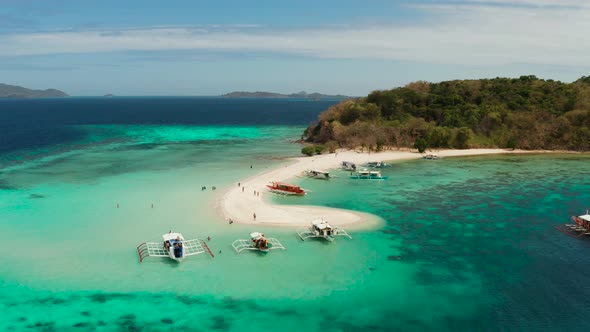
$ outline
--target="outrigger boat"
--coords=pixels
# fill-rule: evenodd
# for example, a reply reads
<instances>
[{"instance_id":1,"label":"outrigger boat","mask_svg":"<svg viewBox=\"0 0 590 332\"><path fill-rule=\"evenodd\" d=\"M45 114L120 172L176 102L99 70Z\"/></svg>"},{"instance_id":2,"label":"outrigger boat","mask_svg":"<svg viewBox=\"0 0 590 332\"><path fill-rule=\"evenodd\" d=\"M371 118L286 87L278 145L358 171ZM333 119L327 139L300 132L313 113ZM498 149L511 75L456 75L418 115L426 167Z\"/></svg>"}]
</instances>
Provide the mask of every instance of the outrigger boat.
<instances>
[{"instance_id":1,"label":"outrigger boat","mask_svg":"<svg viewBox=\"0 0 590 332\"><path fill-rule=\"evenodd\" d=\"M426 154L421 158L429 160L435 160L439 159L439 156L435 154Z\"/></svg>"},{"instance_id":2,"label":"outrigger boat","mask_svg":"<svg viewBox=\"0 0 590 332\"><path fill-rule=\"evenodd\" d=\"M317 170L313 170L309 169L311 170L306 170L303 172L305 176L312 178L319 179L329 179L330 177L329 172L326 172Z\"/></svg>"},{"instance_id":3,"label":"outrigger boat","mask_svg":"<svg viewBox=\"0 0 590 332\"><path fill-rule=\"evenodd\" d=\"M250 235L250 240L240 239L236 240L232 243L232 247L236 250L237 253L241 253L244 250L256 250L263 253L268 253L272 249L280 249L284 250L286 249L277 239L273 238L266 238L263 233L257 232L251 232Z\"/></svg>"},{"instance_id":4,"label":"outrigger boat","mask_svg":"<svg viewBox=\"0 0 590 332\"><path fill-rule=\"evenodd\" d=\"M343 170L352 171L356 171L357 168L355 163L346 161L344 161L341 163L341 167Z\"/></svg>"},{"instance_id":5,"label":"outrigger boat","mask_svg":"<svg viewBox=\"0 0 590 332\"><path fill-rule=\"evenodd\" d=\"M298 233L299 237L303 240L310 238L322 238L332 242L335 236L345 236L352 240L352 237L344 230L336 226L332 226L325 220L320 218L320 219L313 220L310 227Z\"/></svg>"},{"instance_id":6,"label":"outrigger boat","mask_svg":"<svg viewBox=\"0 0 590 332\"><path fill-rule=\"evenodd\" d=\"M573 224L566 224L555 227L566 234L578 237L585 235L590 235L590 215L588 209L585 215L575 216L571 217L574 222Z\"/></svg>"},{"instance_id":7,"label":"outrigger boat","mask_svg":"<svg viewBox=\"0 0 590 332\"><path fill-rule=\"evenodd\" d=\"M186 257L201 254L207 252L213 257L215 257L206 243L202 240L197 239L185 240L181 233L170 232L163 235L163 243L153 242L144 242L137 247L137 251L141 262L148 257L168 257L174 261L181 262Z\"/></svg>"},{"instance_id":8,"label":"outrigger boat","mask_svg":"<svg viewBox=\"0 0 590 332\"><path fill-rule=\"evenodd\" d=\"M391 165L387 164L382 161L378 161L374 162L369 162L365 165L368 167L375 168L382 168L391 167Z\"/></svg>"},{"instance_id":9,"label":"outrigger boat","mask_svg":"<svg viewBox=\"0 0 590 332\"><path fill-rule=\"evenodd\" d=\"M382 176L380 171L370 171L366 169L363 169L350 176L351 179L360 179L379 180L383 180L388 178L386 176Z\"/></svg>"},{"instance_id":10,"label":"outrigger boat","mask_svg":"<svg viewBox=\"0 0 590 332\"><path fill-rule=\"evenodd\" d=\"M306 192L300 187L295 185L279 182L272 182L272 184L271 185L267 185L268 188L271 192L283 195L291 195L302 196L306 194Z\"/></svg>"}]
</instances>

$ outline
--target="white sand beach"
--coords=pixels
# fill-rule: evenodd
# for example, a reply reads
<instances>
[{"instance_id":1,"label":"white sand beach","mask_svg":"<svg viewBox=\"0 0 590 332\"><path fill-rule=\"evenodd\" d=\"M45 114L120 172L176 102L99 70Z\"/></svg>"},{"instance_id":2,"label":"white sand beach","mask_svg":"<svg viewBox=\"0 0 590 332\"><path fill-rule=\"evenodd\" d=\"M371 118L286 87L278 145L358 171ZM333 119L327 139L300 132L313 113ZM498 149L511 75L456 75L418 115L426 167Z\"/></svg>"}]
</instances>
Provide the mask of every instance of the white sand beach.
<instances>
[{"instance_id":1,"label":"white sand beach","mask_svg":"<svg viewBox=\"0 0 590 332\"><path fill-rule=\"evenodd\" d=\"M372 228L380 223L380 218L370 214L326 207L308 206L277 205L270 203L266 196L271 195L266 185L274 181L286 181L299 175L305 170L309 169L324 170L339 168L342 161L348 161L361 164L371 161L391 161L422 158L422 154L415 152L394 150L374 153L341 150L336 153L307 157L292 158L293 162L289 165L267 171L250 178L240 181L240 187L236 182L235 186L224 192L217 204L219 212L223 215L224 219L239 223L272 225L281 226L307 226L315 218L322 217L332 224L352 228ZM526 153L531 151L495 149L467 149L465 150L447 150L435 151L439 157L447 157L515 153ZM260 196L254 195L254 191L260 192Z\"/></svg>"}]
</instances>

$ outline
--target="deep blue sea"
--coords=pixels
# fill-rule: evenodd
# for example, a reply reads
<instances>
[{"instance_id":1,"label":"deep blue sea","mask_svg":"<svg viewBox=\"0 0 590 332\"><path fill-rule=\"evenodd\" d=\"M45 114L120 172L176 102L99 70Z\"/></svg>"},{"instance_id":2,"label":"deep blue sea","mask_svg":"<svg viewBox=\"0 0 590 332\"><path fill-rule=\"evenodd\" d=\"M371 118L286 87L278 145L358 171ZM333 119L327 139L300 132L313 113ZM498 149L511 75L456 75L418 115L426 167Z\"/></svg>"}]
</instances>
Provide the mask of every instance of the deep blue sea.
<instances>
[{"instance_id":1,"label":"deep blue sea","mask_svg":"<svg viewBox=\"0 0 590 332\"><path fill-rule=\"evenodd\" d=\"M285 157L300 156L301 146L295 142L309 123L336 101L316 101L287 99L161 98L114 97L23 100L0 100L0 241L4 247L0 260L0 331L240 331L253 328L290 331L590 331L590 239L571 238L553 228L590 207L590 156L577 154L543 154L450 158L435 161L417 160L398 162L384 171L388 181L351 180L345 172L335 171L332 180L296 179L310 194L301 198L272 198L278 204L308 204L350 209L376 214L386 221L378 230L352 231L353 240L339 239L329 244L318 241L299 241L293 229L264 227L255 229L279 238L288 250L263 256L233 253L230 243L254 230L249 225L229 224L216 214L214 203L221 193L242 179L288 163ZM191 257L179 265L155 259L139 263L135 249L140 242L158 240L168 229L181 230L186 237L213 237L209 243L217 257Z\"/></svg>"}]
</instances>

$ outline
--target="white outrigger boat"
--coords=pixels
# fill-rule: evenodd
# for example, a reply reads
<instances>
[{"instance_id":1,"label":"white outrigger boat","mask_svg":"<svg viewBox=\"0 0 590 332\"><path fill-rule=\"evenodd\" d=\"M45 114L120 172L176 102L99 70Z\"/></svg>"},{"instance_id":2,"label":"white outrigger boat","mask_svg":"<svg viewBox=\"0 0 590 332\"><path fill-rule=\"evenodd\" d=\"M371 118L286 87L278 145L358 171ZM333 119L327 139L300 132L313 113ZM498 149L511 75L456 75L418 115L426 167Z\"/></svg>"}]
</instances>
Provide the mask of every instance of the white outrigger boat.
<instances>
[{"instance_id":1,"label":"white outrigger boat","mask_svg":"<svg viewBox=\"0 0 590 332\"><path fill-rule=\"evenodd\" d=\"M207 252L213 257L215 257L206 243L202 240L197 239L185 240L181 233L170 232L162 235L163 239L163 243L153 242L144 242L137 247L137 251L141 262L148 257L168 257L175 261L180 262L186 257L201 254Z\"/></svg>"},{"instance_id":2,"label":"white outrigger boat","mask_svg":"<svg viewBox=\"0 0 590 332\"><path fill-rule=\"evenodd\" d=\"M387 164L382 161L376 161L372 162L368 162L366 165L367 167L376 168L384 168L391 167L391 165Z\"/></svg>"},{"instance_id":3,"label":"white outrigger boat","mask_svg":"<svg viewBox=\"0 0 590 332\"><path fill-rule=\"evenodd\" d=\"M305 230L297 233L302 240L309 238L323 238L331 242L334 241L334 236L345 236L352 240L352 237L344 230L336 226L331 226L328 222L323 219L317 219L312 221L311 226Z\"/></svg>"},{"instance_id":4,"label":"white outrigger boat","mask_svg":"<svg viewBox=\"0 0 590 332\"><path fill-rule=\"evenodd\" d=\"M365 169L363 169L350 176L351 179L360 179L379 180L383 180L387 179L387 176L382 176L380 171L372 171Z\"/></svg>"},{"instance_id":5,"label":"white outrigger boat","mask_svg":"<svg viewBox=\"0 0 590 332\"><path fill-rule=\"evenodd\" d=\"M250 240L242 239L235 240L232 244L232 247L237 251L235 252L240 253L244 250L255 250L264 253L268 253L272 249L278 249L287 250L276 238L266 238L263 233L257 232L251 232L250 235Z\"/></svg>"},{"instance_id":6,"label":"white outrigger boat","mask_svg":"<svg viewBox=\"0 0 590 332\"><path fill-rule=\"evenodd\" d=\"M343 170L352 171L356 171L357 167L355 163L346 161L344 161L341 163L341 167Z\"/></svg>"},{"instance_id":7,"label":"white outrigger boat","mask_svg":"<svg viewBox=\"0 0 590 332\"><path fill-rule=\"evenodd\" d=\"M435 160L439 159L439 156L436 154L426 154L421 158L429 160Z\"/></svg>"},{"instance_id":8,"label":"white outrigger boat","mask_svg":"<svg viewBox=\"0 0 590 332\"><path fill-rule=\"evenodd\" d=\"M329 179L330 177L329 172L308 169L303 172L304 175L311 178L320 179Z\"/></svg>"}]
</instances>

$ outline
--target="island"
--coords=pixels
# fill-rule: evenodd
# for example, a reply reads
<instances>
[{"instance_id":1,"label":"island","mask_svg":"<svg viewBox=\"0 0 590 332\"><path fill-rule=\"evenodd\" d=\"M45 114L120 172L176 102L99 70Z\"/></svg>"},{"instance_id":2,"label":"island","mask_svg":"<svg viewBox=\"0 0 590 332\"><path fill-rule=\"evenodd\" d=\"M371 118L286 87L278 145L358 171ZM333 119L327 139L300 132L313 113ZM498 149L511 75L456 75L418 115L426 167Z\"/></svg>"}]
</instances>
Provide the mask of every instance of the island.
<instances>
[{"instance_id":1,"label":"island","mask_svg":"<svg viewBox=\"0 0 590 332\"><path fill-rule=\"evenodd\" d=\"M352 97L342 95L330 95L318 93L307 93L304 91L288 94L283 94L279 93L258 91L254 92L234 91L220 96L230 98L306 98L315 100L324 99L348 99Z\"/></svg>"},{"instance_id":2,"label":"island","mask_svg":"<svg viewBox=\"0 0 590 332\"><path fill-rule=\"evenodd\" d=\"M399 88L372 92L366 97L342 101L320 114L318 120L304 131L303 140L313 147L316 154L325 150L334 151L339 148L362 148L371 151L405 148L415 148L422 152L428 149L506 148L510 149L590 151L590 77L585 76L571 83L541 79L530 75L517 78L502 78L471 80L456 80L437 83L418 81Z\"/></svg>"},{"instance_id":3,"label":"island","mask_svg":"<svg viewBox=\"0 0 590 332\"><path fill-rule=\"evenodd\" d=\"M64 92L56 89L36 90L30 89L19 86L4 84L0 83L0 98L43 98L66 97L69 95Z\"/></svg>"}]
</instances>

